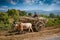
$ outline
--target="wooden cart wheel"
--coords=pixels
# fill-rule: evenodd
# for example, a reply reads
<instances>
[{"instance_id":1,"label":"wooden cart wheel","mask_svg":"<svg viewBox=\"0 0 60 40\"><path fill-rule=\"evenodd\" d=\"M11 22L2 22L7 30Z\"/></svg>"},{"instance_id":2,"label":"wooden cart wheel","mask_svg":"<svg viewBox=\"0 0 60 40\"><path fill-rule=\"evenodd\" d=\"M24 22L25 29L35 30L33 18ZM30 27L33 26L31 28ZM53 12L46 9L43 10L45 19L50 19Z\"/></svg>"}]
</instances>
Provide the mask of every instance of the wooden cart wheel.
<instances>
[{"instance_id":1,"label":"wooden cart wheel","mask_svg":"<svg viewBox=\"0 0 60 40\"><path fill-rule=\"evenodd\" d=\"M43 30L45 28L45 24L41 21L40 21L38 22L37 22L35 26L37 32L38 31Z\"/></svg>"}]
</instances>

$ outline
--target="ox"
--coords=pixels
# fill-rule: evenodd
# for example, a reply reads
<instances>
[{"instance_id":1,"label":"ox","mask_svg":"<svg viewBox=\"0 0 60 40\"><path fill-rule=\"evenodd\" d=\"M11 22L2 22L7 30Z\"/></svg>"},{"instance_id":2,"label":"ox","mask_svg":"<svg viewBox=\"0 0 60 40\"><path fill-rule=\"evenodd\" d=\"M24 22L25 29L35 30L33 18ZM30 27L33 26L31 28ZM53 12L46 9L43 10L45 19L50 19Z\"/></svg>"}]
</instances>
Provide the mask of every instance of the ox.
<instances>
[{"instance_id":1,"label":"ox","mask_svg":"<svg viewBox=\"0 0 60 40\"><path fill-rule=\"evenodd\" d=\"M28 29L30 33L30 29L33 33L32 24L30 23L25 23L19 22L21 23L15 24L14 30L18 29L19 31L23 31L24 29Z\"/></svg>"}]
</instances>

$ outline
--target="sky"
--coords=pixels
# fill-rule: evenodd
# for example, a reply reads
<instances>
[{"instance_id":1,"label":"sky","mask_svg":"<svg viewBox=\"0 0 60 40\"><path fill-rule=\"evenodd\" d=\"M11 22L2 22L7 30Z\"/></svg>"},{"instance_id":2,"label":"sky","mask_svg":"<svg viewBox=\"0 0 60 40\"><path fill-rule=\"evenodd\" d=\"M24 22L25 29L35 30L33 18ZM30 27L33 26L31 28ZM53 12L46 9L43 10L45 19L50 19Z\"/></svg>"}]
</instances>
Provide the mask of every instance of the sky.
<instances>
[{"instance_id":1,"label":"sky","mask_svg":"<svg viewBox=\"0 0 60 40\"><path fill-rule=\"evenodd\" d=\"M60 10L60 0L0 0L0 11L7 11L8 9L12 9L25 10L40 10L47 11Z\"/></svg>"}]
</instances>

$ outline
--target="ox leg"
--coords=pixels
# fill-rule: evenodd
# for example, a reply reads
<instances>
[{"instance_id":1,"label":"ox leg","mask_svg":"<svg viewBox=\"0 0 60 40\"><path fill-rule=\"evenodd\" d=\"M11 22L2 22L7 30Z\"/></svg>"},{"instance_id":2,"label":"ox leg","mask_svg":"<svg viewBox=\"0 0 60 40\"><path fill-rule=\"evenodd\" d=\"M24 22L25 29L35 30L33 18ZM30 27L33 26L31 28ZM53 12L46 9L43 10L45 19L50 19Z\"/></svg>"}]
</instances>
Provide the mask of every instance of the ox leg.
<instances>
[{"instance_id":1,"label":"ox leg","mask_svg":"<svg viewBox=\"0 0 60 40\"><path fill-rule=\"evenodd\" d=\"M32 33L33 31L33 29L31 28Z\"/></svg>"},{"instance_id":2,"label":"ox leg","mask_svg":"<svg viewBox=\"0 0 60 40\"><path fill-rule=\"evenodd\" d=\"M14 27L14 33L17 29L17 26Z\"/></svg>"},{"instance_id":3,"label":"ox leg","mask_svg":"<svg viewBox=\"0 0 60 40\"><path fill-rule=\"evenodd\" d=\"M30 33L30 29L29 27L29 31Z\"/></svg>"},{"instance_id":4,"label":"ox leg","mask_svg":"<svg viewBox=\"0 0 60 40\"><path fill-rule=\"evenodd\" d=\"M23 33L23 27L22 25L21 30L20 32Z\"/></svg>"},{"instance_id":5,"label":"ox leg","mask_svg":"<svg viewBox=\"0 0 60 40\"><path fill-rule=\"evenodd\" d=\"M29 28L29 33L31 29L32 33L33 31L33 29L31 28Z\"/></svg>"},{"instance_id":6,"label":"ox leg","mask_svg":"<svg viewBox=\"0 0 60 40\"><path fill-rule=\"evenodd\" d=\"M21 32L23 32L23 29L21 29Z\"/></svg>"}]
</instances>

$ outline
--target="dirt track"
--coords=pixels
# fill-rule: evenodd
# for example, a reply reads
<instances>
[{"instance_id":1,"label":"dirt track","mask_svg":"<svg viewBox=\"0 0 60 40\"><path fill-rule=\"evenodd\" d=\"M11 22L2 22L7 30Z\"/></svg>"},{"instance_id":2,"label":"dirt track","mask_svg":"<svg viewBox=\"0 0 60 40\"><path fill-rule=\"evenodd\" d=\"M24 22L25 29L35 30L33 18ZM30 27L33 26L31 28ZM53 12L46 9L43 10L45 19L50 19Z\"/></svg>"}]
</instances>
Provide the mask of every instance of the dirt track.
<instances>
[{"instance_id":1,"label":"dirt track","mask_svg":"<svg viewBox=\"0 0 60 40\"><path fill-rule=\"evenodd\" d=\"M0 36L0 40L55 40L53 39L59 40L60 36L60 28L54 28L50 27L52 28L46 28L43 30L39 32L36 32L23 34L19 35L21 34L17 35L5 36L4 35ZM0 32L0 34L1 34L1 33ZM2 34L3 34L3 33L2 32Z\"/></svg>"}]
</instances>

